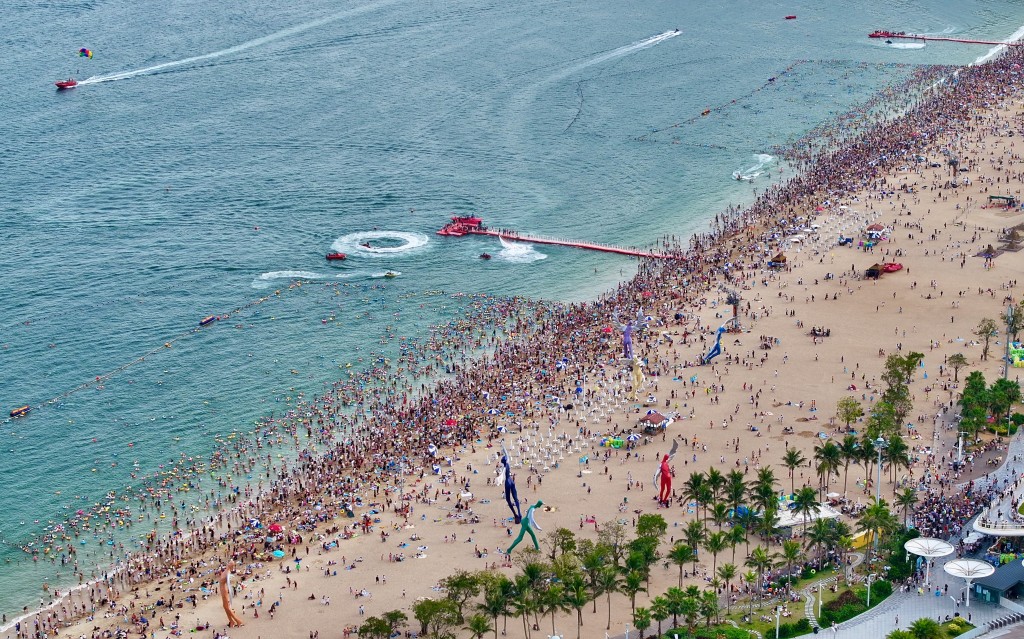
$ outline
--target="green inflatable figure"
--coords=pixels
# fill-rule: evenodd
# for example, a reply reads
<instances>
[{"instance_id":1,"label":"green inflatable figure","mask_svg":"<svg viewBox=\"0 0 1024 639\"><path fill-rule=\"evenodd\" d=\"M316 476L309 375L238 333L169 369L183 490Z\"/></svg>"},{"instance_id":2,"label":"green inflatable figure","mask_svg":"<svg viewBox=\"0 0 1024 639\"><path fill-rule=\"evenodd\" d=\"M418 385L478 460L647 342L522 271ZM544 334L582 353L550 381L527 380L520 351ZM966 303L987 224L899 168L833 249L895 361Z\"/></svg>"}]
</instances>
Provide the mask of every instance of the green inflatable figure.
<instances>
[{"instance_id":1,"label":"green inflatable figure","mask_svg":"<svg viewBox=\"0 0 1024 639\"><path fill-rule=\"evenodd\" d=\"M536 523L534 515L536 509L544 505L539 499L538 502L528 508L526 515L521 521L521 528L517 537L513 543L508 549L506 554L511 554L512 550L521 542L525 534L529 534L533 542L535 549L539 551L539 545L535 534L532 528L539 530L543 530Z\"/></svg>"}]
</instances>

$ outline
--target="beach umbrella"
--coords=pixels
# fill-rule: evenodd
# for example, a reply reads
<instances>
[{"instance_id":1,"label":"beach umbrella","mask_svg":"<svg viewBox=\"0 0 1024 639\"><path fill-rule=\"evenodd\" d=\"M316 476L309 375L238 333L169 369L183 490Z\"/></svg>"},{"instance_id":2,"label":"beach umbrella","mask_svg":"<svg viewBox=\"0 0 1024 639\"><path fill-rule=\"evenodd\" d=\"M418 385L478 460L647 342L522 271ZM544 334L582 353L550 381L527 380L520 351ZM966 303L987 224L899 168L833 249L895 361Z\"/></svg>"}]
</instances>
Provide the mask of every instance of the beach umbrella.
<instances>
[{"instance_id":1,"label":"beach umbrella","mask_svg":"<svg viewBox=\"0 0 1024 639\"><path fill-rule=\"evenodd\" d=\"M495 408L491 408L486 410L486 413L492 415L496 415L501 413L500 409Z\"/></svg>"},{"instance_id":2,"label":"beach umbrella","mask_svg":"<svg viewBox=\"0 0 1024 639\"><path fill-rule=\"evenodd\" d=\"M273 551L272 554L275 558L280 558L278 559L285 557L286 553L282 550L278 549Z\"/></svg>"},{"instance_id":3,"label":"beach umbrella","mask_svg":"<svg viewBox=\"0 0 1024 639\"><path fill-rule=\"evenodd\" d=\"M641 435L634 433L627 436L627 441L634 442L639 440Z\"/></svg>"},{"instance_id":4,"label":"beach umbrella","mask_svg":"<svg viewBox=\"0 0 1024 639\"><path fill-rule=\"evenodd\" d=\"M507 428L503 426L499 426L497 429L497 431L501 433L505 433L507 432Z\"/></svg>"},{"instance_id":5,"label":"beach umbrella","mask_svg":"<svg viewBox=\"0 0 1024 639\"><path fill-rule=\"evenodd\" d=\"M270 532L275 534L279 533L283 531L283 527L279 524L278 523L274 523L269 526L268 529Z\"/></svg>"}]
</instances>

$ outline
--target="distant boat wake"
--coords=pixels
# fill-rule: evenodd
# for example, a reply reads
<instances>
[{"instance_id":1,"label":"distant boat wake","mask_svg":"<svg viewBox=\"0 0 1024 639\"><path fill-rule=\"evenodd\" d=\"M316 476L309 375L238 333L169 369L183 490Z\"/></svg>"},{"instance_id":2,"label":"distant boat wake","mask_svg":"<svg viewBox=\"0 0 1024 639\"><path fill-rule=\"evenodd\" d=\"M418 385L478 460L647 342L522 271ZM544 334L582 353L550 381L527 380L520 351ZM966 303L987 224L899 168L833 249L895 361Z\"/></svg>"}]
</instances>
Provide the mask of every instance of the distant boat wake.
<instances>
[{"instance_id":1,"label":"distant boat wake","mask_svg":"<svg viewBox=\"0 0 1024 639\"><path fill-rule=\"evenodd\" d=\"M589 67L632 54L638 51L649 48L682 34L679 30L674 30L661 33L633 43L608 51L598 54L575 65L557 75L563 77L580 71Z\"/></svg>"},{"instance_id":2,"label":"distant boat wake","mask_svg":"<svg viewBox=\"0 0 1024 639\"><path fill-rule=\"evenodd\" d=\"M265 36L214 52L163 63L140 69L90 77L78 82L78 86L123 80L154 73L165 70L234 54L279 40L347 18L374 11L397 2L399 0L380 0L319 19L284 29Z\"/></svg>"}]
</instances>

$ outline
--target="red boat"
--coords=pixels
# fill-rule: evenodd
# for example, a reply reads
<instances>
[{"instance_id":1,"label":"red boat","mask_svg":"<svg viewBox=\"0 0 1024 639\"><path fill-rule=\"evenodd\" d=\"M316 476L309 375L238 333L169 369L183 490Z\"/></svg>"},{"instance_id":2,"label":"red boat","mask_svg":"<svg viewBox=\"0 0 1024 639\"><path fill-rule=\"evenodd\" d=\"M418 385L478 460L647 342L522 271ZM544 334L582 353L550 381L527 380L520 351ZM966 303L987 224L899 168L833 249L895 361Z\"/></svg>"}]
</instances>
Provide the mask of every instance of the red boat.
<instances>
[{"instance_id":1,"label":"red boat","mask_svg":"<svg viewBox=\"0 0 1024 639\"><path fill-rule=\"evenodd\" d=\"M56 90L64 90L73 88L77 86L77 81L73 77L68 79L55 82Z\"/></svg>"},{"instance_id":2,"label":"red boat","mask_svg":"<svg viewBox=\"0 0 1024 639\"><path fill-rule=\"evenodd\" d=\"M902 36L906 35L905 32L894 32L883 30L876 30L868 35L869 38L886 38Z\"/></svg>"},{"instance_id":3,"label":"red boat","mask_svg":"<svg viewBox=\"0 0 1024 639\"><path fill-rule=\"evenodd\" d=\"M457 216L453 216L450 222L437 232L438 235L446 236L459 237L475 231L479 231L484 230L483 222L481 218L473 216L467 216L463 217Z\"/></svg>"},{"instance_id":4,"label":"red boat","mask_svg":"<svg viewBox=\"0 0 1024 639\"><path fill-rule=\"evenodd\" d=\"M883 272L890 273L896 272L903 269L903 265L900 263L885 263L882 268Z\"/></svg>"},{"instance_id":5,"label":"red boat","mask_svg":"<svg viewBox=\"0 0 1024 639\"><path fill-rule=\"evenodd\" d=\"M325 258L329 261L337 261L344 260L348 257L345 253L340 253L337 252L333 253L328 253Z\"/></svg>"},{"instance_id":6,"label":"red boat","mask_svg":"<svg viewBox=\"0 0 1024 639\"><path fill-rule=\"evenodd\" d=\"M795 15L789 15L785 16L786 21L787 20L793 20L797 19L797 16Z\"/></svg>"}]
</instances>

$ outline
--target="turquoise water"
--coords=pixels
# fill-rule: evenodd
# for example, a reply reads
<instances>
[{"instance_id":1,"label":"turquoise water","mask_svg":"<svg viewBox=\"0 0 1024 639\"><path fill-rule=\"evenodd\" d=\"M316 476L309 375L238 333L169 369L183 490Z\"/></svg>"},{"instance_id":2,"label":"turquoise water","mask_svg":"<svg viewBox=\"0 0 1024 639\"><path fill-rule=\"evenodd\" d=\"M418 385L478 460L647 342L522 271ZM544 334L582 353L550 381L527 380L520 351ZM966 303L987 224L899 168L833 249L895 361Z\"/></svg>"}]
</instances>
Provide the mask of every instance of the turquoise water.
<instances>
[{"instance_id":1,"label":"turquoise water","mask_svg":"<svg viewBox=\"0 0 1024 639\"><path fill-rule=\"evenodd\" d=\"M284 413L301 393L312 396L353 368L365 367L403 338L426 338L428 326L461 316L473 301L435 291L588 300L634 271L627 258L543 246L507 248L488 238L448 239L432 234L453 213L480 213L489 224L530 232L629 245L649 245L667 234L687 237L728 204L742 204L778 176L781 163L763 158L908 77L921 65L968 64L989 48L934 43L922 48L895 48L864 37L876 28L1003 39L1024 23L1024 7L1012 1L819 3L733 2L726 8L662 1L631 5L614 2L338 2L258 3L245 0L164 2L82 1L5 4L3 151L0 155L0 273L0 404L5 412L26 403L36 407L27 418L4 423L0 536L0 609L9 613L37 599L41 582L59 583L68 574L17 549L49 526L154 472L189 458L202 459L232 431L248 432L259 418ZM89 539L82 563L101 561L108 550L103 534ZM55 92L52 81L72 74L85 82L73 91ZM201 317L231 313L230 318L193 333ZM765 173L750 184L730 179L735 171ZM331 249L351 253L345 263L324 262ZM75 56L83 45L96 53L92 61Z\"/></svg>"}]
</instances>

